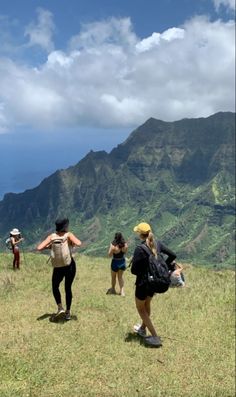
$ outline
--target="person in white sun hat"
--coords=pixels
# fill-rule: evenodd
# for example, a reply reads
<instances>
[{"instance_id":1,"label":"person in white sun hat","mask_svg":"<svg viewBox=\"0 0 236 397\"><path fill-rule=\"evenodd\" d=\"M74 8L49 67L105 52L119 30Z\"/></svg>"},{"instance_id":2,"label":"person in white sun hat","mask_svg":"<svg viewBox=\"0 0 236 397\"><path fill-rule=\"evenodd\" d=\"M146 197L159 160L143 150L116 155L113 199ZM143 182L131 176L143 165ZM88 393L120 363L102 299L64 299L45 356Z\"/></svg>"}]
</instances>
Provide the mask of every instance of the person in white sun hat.
<instances>
[{"instance_id":1,"label":"person in white sun hat","mask_svg":"<svg viewBox=\"0 0 236 397\"><path fill-rule=\"evenodd\" d=\"M21 235L20 231L16 228L15 228L10 231L10 239L13 255L13 269L20 269L20 256L19 243L20 243L24 240L21 236Z\"/></svg>"}]
</instances>

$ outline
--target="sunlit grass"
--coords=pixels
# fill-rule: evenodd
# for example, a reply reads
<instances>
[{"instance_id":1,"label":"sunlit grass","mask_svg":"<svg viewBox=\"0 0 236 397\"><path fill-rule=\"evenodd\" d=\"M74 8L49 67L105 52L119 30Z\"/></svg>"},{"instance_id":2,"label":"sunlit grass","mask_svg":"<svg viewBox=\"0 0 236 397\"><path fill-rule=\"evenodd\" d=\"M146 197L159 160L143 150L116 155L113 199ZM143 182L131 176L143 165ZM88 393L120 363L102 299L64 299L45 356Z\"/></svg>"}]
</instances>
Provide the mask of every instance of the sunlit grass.
<instances>
[{"instance_id":1,"label":"sunlit grass","mask_svg":"<svg viewBox=\"0 0 236 397\"><path fill-rule=\"evenodd\" d=\"M181 290L170 290L165 295L154 297L152 317L157 329L163 340L163 347L159 349L146 348L140 339L133 334L133 325L139 320L134 303L134 277L128 269L125 274L125 297L105 295L110 285L109 259L91 258L84 256L77 256L77 274L73 287L72 321L68 322L50 322L50 316L57 310L51 292L51 267L44 255L26 254L20 271L11 271L11 254L1 254L0 259L0 276L1 320L0 335L1 339L0 360L0 397L85 397L234 397L235 346L234 341L234 273L230 271L215 272L208 269L187 267L185 271L188 287Z\"/></svg>"}]
</instances>

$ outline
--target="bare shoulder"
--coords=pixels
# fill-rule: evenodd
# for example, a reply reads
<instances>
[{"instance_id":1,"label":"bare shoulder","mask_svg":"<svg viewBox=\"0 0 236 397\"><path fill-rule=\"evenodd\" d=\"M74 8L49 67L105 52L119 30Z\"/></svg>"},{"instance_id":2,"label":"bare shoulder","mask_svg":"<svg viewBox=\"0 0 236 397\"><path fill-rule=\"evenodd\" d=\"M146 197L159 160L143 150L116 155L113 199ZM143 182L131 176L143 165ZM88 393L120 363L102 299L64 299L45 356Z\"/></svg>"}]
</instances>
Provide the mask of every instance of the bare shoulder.
<instances>
[{"instance_id":1,"label":"bare shoulder","mask_svg":"<svg viewBox=\"0 0 236 397\"><path fill-rule=\"evenodd\" d=\"M68 238L72 244L79 246L82 244L80 240L71 232L68 232Z\"/></svg>"}]
</instances>

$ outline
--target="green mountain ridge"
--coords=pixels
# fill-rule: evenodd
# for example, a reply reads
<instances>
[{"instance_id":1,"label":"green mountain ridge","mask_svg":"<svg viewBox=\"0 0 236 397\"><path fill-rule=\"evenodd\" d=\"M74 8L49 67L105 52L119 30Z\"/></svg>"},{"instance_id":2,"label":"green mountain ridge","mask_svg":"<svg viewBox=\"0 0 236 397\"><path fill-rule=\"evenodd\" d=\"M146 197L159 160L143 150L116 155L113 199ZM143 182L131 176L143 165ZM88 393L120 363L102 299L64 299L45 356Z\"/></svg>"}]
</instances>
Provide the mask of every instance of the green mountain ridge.
<instances>
[{"instance_id":1,"label":"green mountain ridge","mask_svg":"<svg viewBox=\"0 0 236 397\"><path fill-rule=\"evenodd\" d=\"M135 243L135 237L132 230L136 223L142 221L150 222L156 235L177 252L180 261L219 266L234 266L235 234L234 230L235 176L235 113L221 112L206 118L186 119L174 122L166 122L152 118L132 132L126 141L117 146L109 154L104 151L90 152L77 164L65 170L60 170L43 180L39 186L19 194L6 194L0 204L0 234L5 234L13 227L18 227L23 231L30 248L46 234L53 229L55 218L64 214L70 217L72 228L85 244L84 251L90 254L104 255L115 231L120 230L128 240L132 250Z\"/></svg>"}]
</instances>

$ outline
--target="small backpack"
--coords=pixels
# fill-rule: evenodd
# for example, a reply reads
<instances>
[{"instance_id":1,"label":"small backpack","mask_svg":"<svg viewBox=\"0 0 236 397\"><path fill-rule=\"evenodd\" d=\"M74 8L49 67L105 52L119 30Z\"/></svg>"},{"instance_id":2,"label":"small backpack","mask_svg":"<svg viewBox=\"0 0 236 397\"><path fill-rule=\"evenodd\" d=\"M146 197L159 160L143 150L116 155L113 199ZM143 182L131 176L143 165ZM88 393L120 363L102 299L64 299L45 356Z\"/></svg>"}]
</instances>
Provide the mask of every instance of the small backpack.
<instances>
[{"instance_id":1,"label":"small backpack","mask_svg":"<svg viewBox=\"0 0 236 397\"><path fill-rule=\"evenodd\" d=\"M149 259L147 272L147 276L146 281L151 290L155 293L162 293L166 292L169 288L171 282L170 279L170 273L167 265L164 259L160 253L157 254L157 259L155 256L152 252L145 244L141 244L141 248L149 255Z\"/></svg>"},{"instance_id":2,"label":"small backpack","mask_svg":"<svg viewBox=\"0 0 236 397\"><path fill-rule=\"evenodd\" d=\"M12 246L11 239L12 238L8 237L5 242L6 247L7 249L12 250Z\"/></svg>"},{"instance_id":3,"label":"small backpack","mask_svg":"<svg viewBox=\"0 0 236 397\"><path fill-rule=\"evenodd\" d=\"M72 256L70 248L68 241L68 233L66 233L62 236L58 236L55 232L51 236L51 262L54 268L55 267L62 267L70 265L72 258Z\"/></svg>"}]
</instances>

